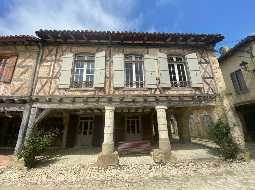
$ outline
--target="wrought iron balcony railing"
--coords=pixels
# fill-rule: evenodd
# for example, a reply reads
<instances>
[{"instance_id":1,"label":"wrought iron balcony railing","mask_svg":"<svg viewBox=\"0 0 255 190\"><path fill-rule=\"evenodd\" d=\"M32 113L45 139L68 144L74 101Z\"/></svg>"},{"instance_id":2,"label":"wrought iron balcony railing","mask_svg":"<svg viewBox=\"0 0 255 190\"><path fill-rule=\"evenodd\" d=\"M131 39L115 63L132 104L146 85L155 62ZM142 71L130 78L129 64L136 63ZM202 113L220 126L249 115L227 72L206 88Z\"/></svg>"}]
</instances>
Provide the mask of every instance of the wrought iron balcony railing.
<instances>
[{"instance_id":1,"label":"wrought iron balcony railing","mask_svg":"<svg viewBox=\"0 0 255 190\"><path fill-rule=\"evenodd\" d=\"M191 82L189 81L171 81L170 84L171 82L171 87L183 87L190 88L191 86Z\"/></svg>"},{"instance_id":2,"label":"wrought iron balcony railing","mask_svg":"<svg viewBox=\"0 0 255 190\"><path fill-rule=\"evenodd\" d=\"M91 81L72 81L71 86L73 88L92 88L93 87L93 83L95 82Z\"/></svg>"},{"instance_id":3,"label":"wrought iron balcony railing","mask_svg":"<svg viewBox=\"0 0 255 190\"><path fill-rule=\"evenodd\" d=\"M144 88L145 82L143 81L125 81L125 87L132 88Z\"/></svg>"}]
</instances>

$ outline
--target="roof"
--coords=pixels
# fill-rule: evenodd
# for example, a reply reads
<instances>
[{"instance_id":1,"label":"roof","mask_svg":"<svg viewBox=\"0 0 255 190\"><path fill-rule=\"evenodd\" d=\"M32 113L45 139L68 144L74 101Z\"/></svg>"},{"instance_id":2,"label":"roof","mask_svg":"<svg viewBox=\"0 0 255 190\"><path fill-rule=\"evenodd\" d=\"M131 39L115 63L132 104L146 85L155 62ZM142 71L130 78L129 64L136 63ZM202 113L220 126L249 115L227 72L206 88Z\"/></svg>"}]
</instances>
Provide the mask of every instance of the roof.
<instances>
[{"instance_id":1,"label":"roof","mask_svg":"<svg viewBox=\"0 0 255 190\"><path fill-rule=\"evenodd\" d=\"M219 58L219 62L222 62L228 58L236 52L242 47L249 43L249 42L254 41L255 41L255 35L250 35L243 39L232 48L225 54L220 56Z\"/></svg>"},{"instance_id":2,"label":"roof","mask_svg":"<svg viewBox=\"0 0 255 190\"><path fill-rule=\"evenodd\" d=\"M11 35L7 36L0 36L0 43L31 43L39 41L39 39L37 37L28 35Z\"/></svg>"},{"instance_id":3,"label":"roof","mask_svg":"<svg viewBox=\"0 0 255 190\"><path fill-rule=\"evenodd\" d=\"M130 32L124 31L126 32L118 31L95 31L81 30L83 31L75 30L40 30L36 31L36 35L44 41L51 42L90 42L109 43L113 44L115 43L146 44L175 44L177 43L185 45L188 44L213 45L221 41L225 38L219 34L204 34L182 33L161 33L153 32L155 33L141 32Z\"/></svg>"}]
</instances>

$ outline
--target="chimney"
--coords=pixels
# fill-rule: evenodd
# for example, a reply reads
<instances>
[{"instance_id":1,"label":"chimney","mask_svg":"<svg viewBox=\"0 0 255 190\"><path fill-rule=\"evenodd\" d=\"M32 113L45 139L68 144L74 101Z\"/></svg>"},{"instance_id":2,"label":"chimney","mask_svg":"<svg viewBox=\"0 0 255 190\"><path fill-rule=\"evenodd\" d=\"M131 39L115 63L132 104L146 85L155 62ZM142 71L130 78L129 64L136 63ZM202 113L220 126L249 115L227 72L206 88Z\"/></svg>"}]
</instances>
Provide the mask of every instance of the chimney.
<instances>
[{"instance_id":1,"label":"chimney","mask_svg":"<svg viewBox=\"0 0 255 190\"><path fill-rule=\"evenodd\" d=\"M221 55L225 55L230 49L229 47L225 46L220 48L220 53Z\"/></svg>"}]
</instances>

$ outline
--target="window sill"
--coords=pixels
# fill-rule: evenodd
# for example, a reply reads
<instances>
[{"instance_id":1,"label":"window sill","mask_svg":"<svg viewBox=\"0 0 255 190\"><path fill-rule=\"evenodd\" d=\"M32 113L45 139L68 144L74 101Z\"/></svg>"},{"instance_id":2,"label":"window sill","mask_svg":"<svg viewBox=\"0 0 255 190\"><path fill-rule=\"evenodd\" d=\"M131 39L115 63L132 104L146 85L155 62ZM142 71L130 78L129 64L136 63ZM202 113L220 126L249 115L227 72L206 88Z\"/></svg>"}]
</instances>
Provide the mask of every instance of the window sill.
<instances>
[{"instance_id":1,"label":"window sill","mask_svg":"<svg viewBox=\"0 0 255 190\"><path fill-rule=\"evenodd\" d=\"M194 89L190 87L170 87L170 90L181 91L191 91Z\"/></svg>"},{"instance_id":2,"label":"window sill","mask_svg":"<svg viewBox=\"0 0 255 190\"><path fill-rule=\"evenodd\" d=\"M149 89L145 88L124 88L121 90L126 91L146 91Z\"/></svg>"},{"instance_id":3,"label":"window sill","mask_svg":"<svg viewBox=\"0 0 255 190\"><path fill-rule=\"evenodd\" d=\"M74 91L93 91L97 90L93 87L94 88L70 88L67 90Z\"/></svg>"}]
</instances>

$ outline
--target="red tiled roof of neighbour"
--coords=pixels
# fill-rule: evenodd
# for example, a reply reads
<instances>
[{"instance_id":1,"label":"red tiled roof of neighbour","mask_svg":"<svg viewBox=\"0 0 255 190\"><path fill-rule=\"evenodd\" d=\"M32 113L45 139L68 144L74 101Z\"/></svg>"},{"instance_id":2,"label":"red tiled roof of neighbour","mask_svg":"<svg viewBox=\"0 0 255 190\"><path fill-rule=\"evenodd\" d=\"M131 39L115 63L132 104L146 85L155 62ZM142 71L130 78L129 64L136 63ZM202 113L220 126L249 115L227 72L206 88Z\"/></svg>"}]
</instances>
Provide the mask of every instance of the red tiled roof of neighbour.
<instances>
[{"instance_id":1,"label":"red tiled roof of neighbour","mask_svg":"<svg viewBox=\"0 0 255 190\"><path fill-rule=\"evenodd\" d=\"M219 62L222 62L232 55L242 47L249 43L249 42L254 41L255 41L255 35L252 35L248 36L242 40L238 43L225 54L220 56L219 58Z\"/></svg>"},{"instance_id":2,"label":"red tiled roof of neighbour","mask_svg":"<svg viewBox=\"0 0 255 190\"><path fill-rule=\"evenodd\" d=\"M8 36L0 36L0 43L18 42L35 42L40 40L37 37L28 35L10 35Z\"/></svg>"},{"instance_id":3,"label":"red tiled roof of neighbour","mask_svg":"<svg viewBox=\"0 0 255 190\"><path fill-rule=\"evenodd\" d=\"M49 42L88 42L90 41L110 43L122 43L145 44L174 44L178 43L184 45L188 43L191 44L201 44L210 45L210 44L214 45L218 42L222 41L225 38L220 34L204 34L182 33L160 33L156 32L152 33L146 32L137 32L105 31L95 31L81 30L83 31L75 30L40 30L36 31L36 35L43 40Z\"/></svg>"}]
</instances>

